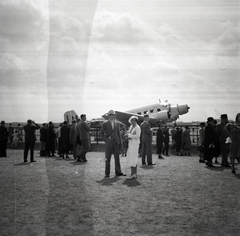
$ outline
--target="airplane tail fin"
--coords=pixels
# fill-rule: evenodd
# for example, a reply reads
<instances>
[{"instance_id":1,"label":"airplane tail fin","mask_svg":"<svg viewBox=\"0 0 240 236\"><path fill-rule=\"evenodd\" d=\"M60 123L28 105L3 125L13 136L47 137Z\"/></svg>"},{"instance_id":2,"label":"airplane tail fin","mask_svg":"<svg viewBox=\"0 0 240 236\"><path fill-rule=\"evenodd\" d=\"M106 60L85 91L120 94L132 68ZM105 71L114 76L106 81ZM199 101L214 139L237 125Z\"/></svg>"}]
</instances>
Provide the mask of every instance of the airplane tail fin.
<instances>
[{"instance_id":1,"label":"airplane tail fin","mask_svg":"<svg viewBox=\"0 0 240 236\"><path fill-rule=\"evenodd\" d=\"M73 120L77 120L79 117L77 114L74 110L69 110L71 111L66 111L64 114L64 121L67 121L69 125L70 122L71 124Z\"/></svg>"}]
</instances>

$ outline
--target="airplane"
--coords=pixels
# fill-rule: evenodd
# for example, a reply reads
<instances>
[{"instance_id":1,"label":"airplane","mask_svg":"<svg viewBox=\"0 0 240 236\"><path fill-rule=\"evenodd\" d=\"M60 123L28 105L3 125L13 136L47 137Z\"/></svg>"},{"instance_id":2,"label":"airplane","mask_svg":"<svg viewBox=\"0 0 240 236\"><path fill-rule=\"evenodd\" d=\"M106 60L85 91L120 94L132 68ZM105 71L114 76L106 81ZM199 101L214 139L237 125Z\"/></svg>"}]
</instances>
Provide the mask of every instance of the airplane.
<instances>
[{"instance_id":1,"label":"airplane","mask_svg":"<svg viewBox=\"0 0 240 236\"><path fill-rule=\"evenodd\" d=\"M79 117L75 111L73 110L69 110L71 111L66 111L64 114L64 121L67 121L68 124L71 124L73 120L78 120L79 118ZM104 119L102 118L97 118L99 119L94 119L87 121L87 124L92 128L100 128L101 126L104 121Z\"/></svg>"},{"instance_id":2,"label":"airplane","mask_svg":"<svg viewBox=\"0 0 240 236\"><path fill-rule=\"evenodd\" d=\"M150 118L149 124L150 123L152 127L156 126L158 121L159 122L169 122L176 121L179 117L179 115L183 115L189 112L190 107L186 104L177 105L173 106L167 101L164 102L166 103L162 103L159 99L159 103L142 107L124 112L119 111L115 111L116 115L116 119L125 125L129 126L129 122L128 121L130 117L134 115L138 117L138 123L140 123L145 120L144 119L144 114L148 114ZM105 113L102 117L105 119L108 119L108 115Z\"/></svg>"}]
</instances>

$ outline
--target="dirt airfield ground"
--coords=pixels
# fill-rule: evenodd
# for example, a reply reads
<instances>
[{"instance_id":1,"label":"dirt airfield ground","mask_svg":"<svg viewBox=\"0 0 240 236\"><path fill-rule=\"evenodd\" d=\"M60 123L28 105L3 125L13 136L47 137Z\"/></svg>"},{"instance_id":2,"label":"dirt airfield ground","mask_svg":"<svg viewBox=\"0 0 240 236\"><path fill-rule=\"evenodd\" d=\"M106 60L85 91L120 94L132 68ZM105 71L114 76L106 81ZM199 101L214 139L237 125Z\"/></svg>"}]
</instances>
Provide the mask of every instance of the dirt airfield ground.
<instances>
[{"instance_id":1,"label":"dirt airfield ground","mask_svg":"<svg viewBox=\"0 0 240 236\"><path fill-rule=\"evenodd\" d=\"M23 163L23 150L7 150L9 157L0 159L0 236L66 236L125 236L136 235L140 236L167 235L240 235L240 169L238 164L236 168L237 174L232 174L230 168L222 168L219 164L214 168L207 168L205 164L199 163L197 154L190 156L176 156L172 155L161 160L154 153L153 158L156 166L142 166L139 158L138 179L134 180L126 180L126 177L115 177L114 170L114 161L112 157L110 179L104 178L104 152L89 152L87 155L88 163L77 163L74 159L64 160L60 158L39 157L39 151L35 151L36 163ZM129 168L125 166L126 157L121 157L122 171L128 175L130 174Z\"/></svg>"}]
</instances>

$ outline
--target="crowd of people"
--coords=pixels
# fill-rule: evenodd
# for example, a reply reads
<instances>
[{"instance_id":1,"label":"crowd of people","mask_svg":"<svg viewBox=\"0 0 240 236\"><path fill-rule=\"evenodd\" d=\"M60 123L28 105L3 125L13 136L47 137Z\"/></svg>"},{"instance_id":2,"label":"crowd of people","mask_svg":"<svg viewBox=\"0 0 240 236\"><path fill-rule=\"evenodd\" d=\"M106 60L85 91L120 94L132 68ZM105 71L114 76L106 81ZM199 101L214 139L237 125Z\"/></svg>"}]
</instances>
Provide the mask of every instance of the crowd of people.
<instances>
[{"instance_id":1,"label":"crowd of people","mask_svg":"<svg viewBox=\"0 0 240 236\"><path fill-rule=\"evenodd\" d=\"M218 124L214 118L209 116L206 123L201 123L200 125L201 127L199 131L200 135L199 158L200 156L199 162L205 163L209 167L214 167L213 162L214 157L215 159L215 163L218 163L217 157L221 156L221 166L225 167L232 168L232 173L236 174L235 165L235 159L240 163L240 113L238 113L235 118L235 122L229 122L227 114L221 114L221 120Z\"/></svg>"},{"instance_id":2,"label":"crowd of people","mask_svg":"<svg viewBox=\"0 0 240 236\"><path fill-rule=\"evenodd\" d=\"M44 156L53 157L55 156L56 152L60 157L68 159L69 157L69 153L72 152L74 158L78 162L87 162L86 155L90 148L90 128L86 122L86 115L82 113L81 119L73 120L71 126L65 120L56 130L51 120L48 124L44 123L40 129L40 140L41 144L40 151L40 156Z\"/></svg>"},{"instance_id":3,"label":"crowd of people","mask_svg":"<svg viewBox=\"0 0 240 236\"><path fill-rule=\"evenodd\" d=\"M168 126L161 123L158 123L158 128L156 136L156 146L157 150L158 158L162 159L163 158L162 154L163 155L169 156L169 150L170 134L171 132L172 141L172 145L171 149L176 151L176 155L182 155L180 156L186 155L190 156L191 142L190 134L190 130L188 126L185 126L183 131L183 128L178 126L173 126L170 132Z\"/></svg>"},{"instance_id":4,"label":"crowd of people","mask_svg":"<svg viewBox=\"0 0 240 236\"><path fill-rule=\"evenodd\" d=\"M129 120L130 128L128 129L124 125L120 130L120 124L115 120L116 113L111 109L108 113L109 119L103 122L100 132L102 138L105 142L105 176L110 177L110 165L112 153L114 154L115 164L115 174L118 176L125 176L121 170L121 166L119 157L120 153L127 158L126 162L132 171L129 179L137 178L137 173L138 157L141 157L142 165L156 165L152 161L152 130L149 121L150 119L148 114L144 114L144 121L138 126L138 116L132 116ZM87 162L86 155L90 148L90 128L86 122L86 115L82 114L79 119L73 120L71 126L65 121L56 129L51 121L48 123L43 123L41 127L32 120L27 120L27 125L23 127L25 135L25 142L23 158L24 162L28 162L28 152L30 149L30 161L35 163L34 156L34 148L36 140L35 130L40 129L40 139L41 145L40 152L40 156L54 157L56 153L61 157L68 159L70 151L77 162ZM234 122L229 122L227 114L221 114L221 120L219 123L211 117L207 117L207 122L200 123L199 138L200 144L198 148L199 152L199 162L204 163L210 168L214 167L213 160L215 157L215 163L218 163L217 158L221 156L221 165L224 167L232 167L232 173L236 173L235 166L235 160L240 161L240 113L238 113ZM158 129L156 135L156 147L159 160L165 157L162 155L169 156L169 149L170 135L172 138L172 147L176 155L185 155L189 157L191 146L190 130L188 126L183 127L173 126L170 132L168 126L158 122ZM10 138L11 146L16 147L19 137L19 132L16 130L12 132L10 137L9 132L5 126L5 122L1 120L0 133L0 157L6 157L7 142Z\"/></svg>"}]
</instances>

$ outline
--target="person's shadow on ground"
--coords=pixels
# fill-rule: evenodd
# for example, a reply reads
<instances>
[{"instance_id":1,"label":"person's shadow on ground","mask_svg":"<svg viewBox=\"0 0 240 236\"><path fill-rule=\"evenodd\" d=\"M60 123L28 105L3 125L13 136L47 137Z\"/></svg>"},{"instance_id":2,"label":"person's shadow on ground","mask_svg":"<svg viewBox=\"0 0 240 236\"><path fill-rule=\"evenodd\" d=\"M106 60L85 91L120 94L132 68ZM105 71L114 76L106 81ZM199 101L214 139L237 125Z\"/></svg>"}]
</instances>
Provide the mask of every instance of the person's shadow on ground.
<instances>
[{"instance_id":1,"label":"person's shadow on ground","mask_svg":"<svg viewBox=\"0 0 240 236\"><path fill-rule=\"evenodd\" d=\"M125 180L123 183L123 184L128 186L129 187L136 187L141 185L140 182L135 179L131 179L129 180Z\"/></svg>"},{"instance_id":2,"label":"person's shadow on ground","mask_svg":"<svg viewBox=\"0 0 240 236\"><path fill-rule=\"evenodd\" d=\"M107 186L114 185L112 184L120 180L121 180L118 176L116 176L112 178L105 177L101 180L100 181L96 181L96 182L101 184L105 186Z\"/></svg>"},{"instance_id":3,"label":"person's shadow on ground","mask_svg":"<svg viewBox=\"0 0 240 236\"><path fill-rule=\"evenodd\" d=\"M15 163L14 166L28 165L32 163L30 162L23 162L19 163Z\"/></svg>"}]
</instances>

